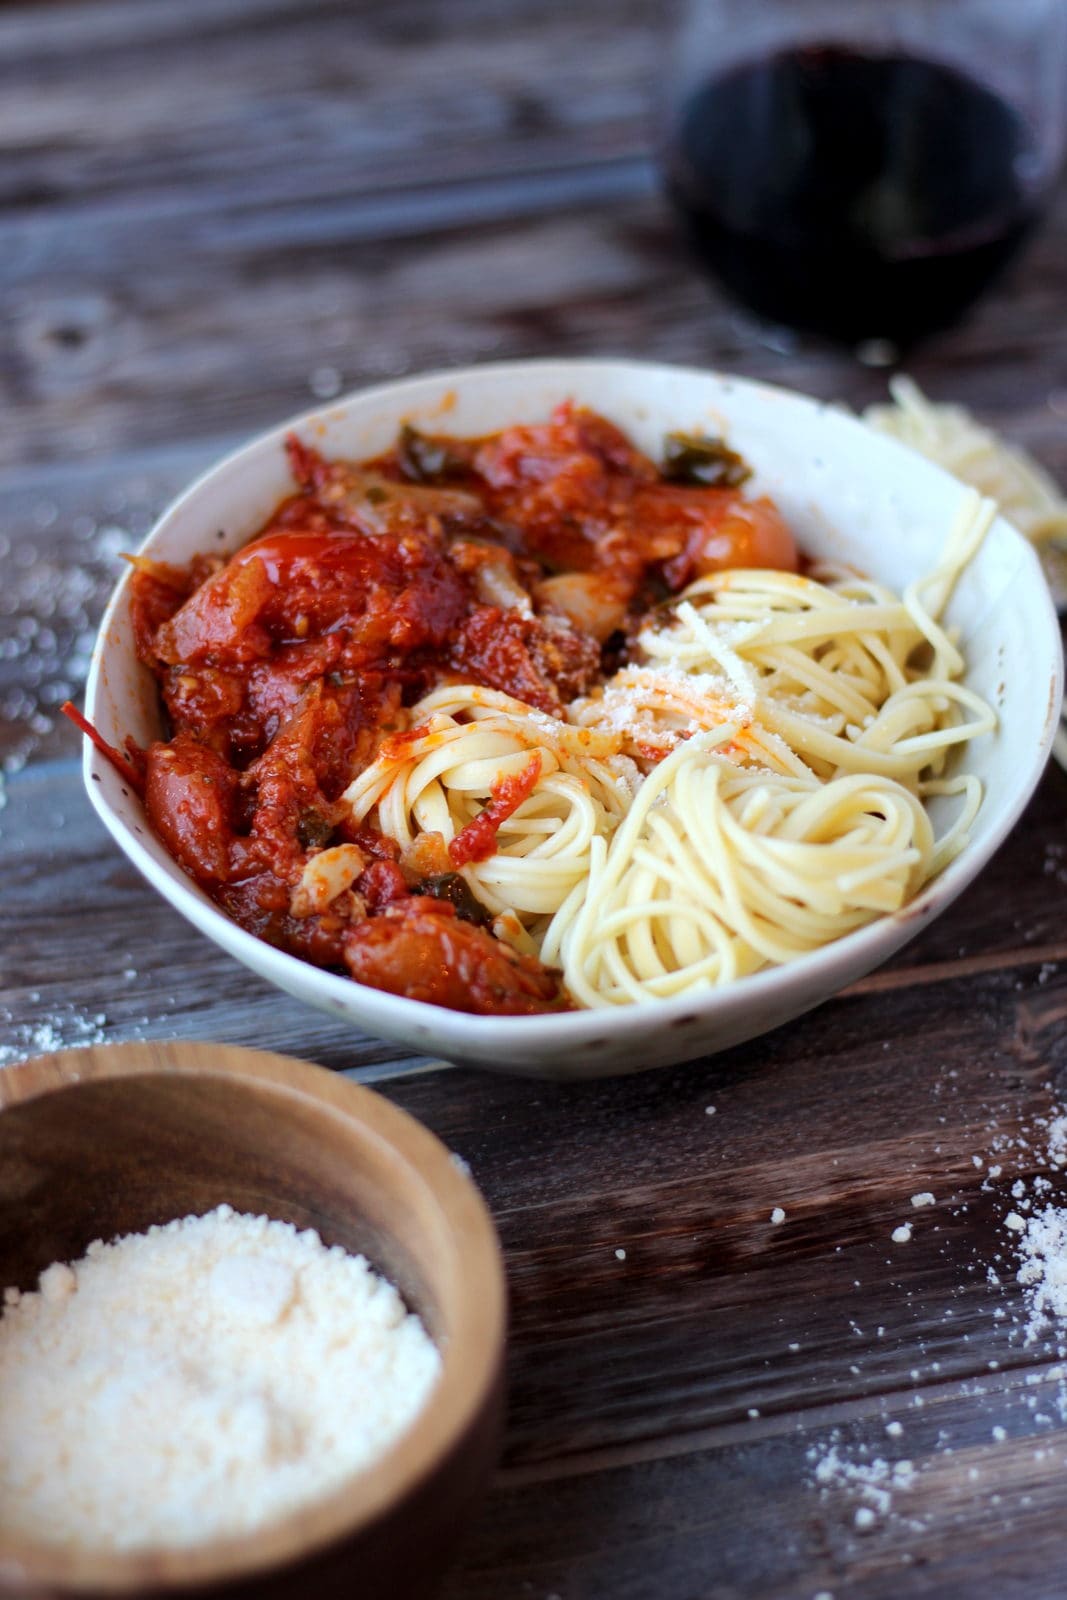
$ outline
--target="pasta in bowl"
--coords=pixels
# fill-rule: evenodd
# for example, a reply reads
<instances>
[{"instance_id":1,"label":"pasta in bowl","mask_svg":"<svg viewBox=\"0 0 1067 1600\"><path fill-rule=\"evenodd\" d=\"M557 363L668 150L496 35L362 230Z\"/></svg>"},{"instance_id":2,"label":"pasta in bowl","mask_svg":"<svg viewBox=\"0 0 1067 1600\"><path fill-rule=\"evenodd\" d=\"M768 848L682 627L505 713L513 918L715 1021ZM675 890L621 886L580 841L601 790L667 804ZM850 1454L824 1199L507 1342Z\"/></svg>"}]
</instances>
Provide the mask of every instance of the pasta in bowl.
<instances>
[{"instance_id":1,"label":"pasta in bowl","mask_svg":"<svg viewBox=\"0 0 1067 1600\"><path fill-rule=\"evenodd\" d=\"M371 391L294 424L287 463L281 429L214 470L162 519L106 618L86 708L104 743L147 752L147 828L130 769L88 753L89 789L118 840L179 908L247 964L304 998L425 1050L511 1069L581 1075L684 1059L784 1022L883 959L969 880L1012 823L1044 765L1052 720L1012 683L1012 660L1058 687L1058 635L1031 553L987 504L852 420L801 398L711 375L626 363L565 362L478 369ZM406 550L404 575L379 597L360 550ZM358 617L335 602L339 579L313 569L324 555L360 571ZM226 796L203 830L215 854L189 842L205 791ZM709 434L725 439L709 485L690 446ZM668 473L661 452L665 434L685 436ZM331 769L302 788L311 750ZM188 574L209 549L241 555ZM151 671L162 686L171 725L165 727Z\"/></svg>"}]
</instances>

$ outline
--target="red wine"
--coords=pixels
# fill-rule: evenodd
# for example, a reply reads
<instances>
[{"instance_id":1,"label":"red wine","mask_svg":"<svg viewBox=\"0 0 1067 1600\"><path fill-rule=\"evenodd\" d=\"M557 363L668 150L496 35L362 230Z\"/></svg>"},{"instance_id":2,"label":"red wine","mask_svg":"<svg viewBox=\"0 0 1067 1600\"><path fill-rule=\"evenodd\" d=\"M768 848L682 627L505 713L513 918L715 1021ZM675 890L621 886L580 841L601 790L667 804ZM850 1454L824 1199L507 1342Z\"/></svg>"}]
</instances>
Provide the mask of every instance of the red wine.
<instances>
[{"instance_id":1,"label":"red wine","mask_svg":"<svg viewBox=\"0 0 1067 1600\"><path fill-rule=\"evenodd\" d=\"M1038 162L1034 139L1023 118L992 91L950 66L903 55L862 55L836 46L799 49L737 67L701 86L680 109L667 154L667 184L698 253L729 290L762 316L850 343L879 338L901 346L955 321L1015 253L1036 219Z\"/></svg>"}]
</instances>

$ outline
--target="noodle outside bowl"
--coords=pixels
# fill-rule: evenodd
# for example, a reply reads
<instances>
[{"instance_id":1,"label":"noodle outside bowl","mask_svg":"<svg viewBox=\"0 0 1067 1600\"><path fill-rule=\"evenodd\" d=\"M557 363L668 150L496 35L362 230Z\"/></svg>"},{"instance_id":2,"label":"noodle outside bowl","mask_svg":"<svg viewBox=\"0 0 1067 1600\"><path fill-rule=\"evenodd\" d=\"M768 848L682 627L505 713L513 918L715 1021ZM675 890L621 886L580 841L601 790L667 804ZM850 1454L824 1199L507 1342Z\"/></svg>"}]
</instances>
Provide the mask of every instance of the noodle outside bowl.
<instances>
[{"instance_id":1,"label":"noodle outside bowl","mask_svg":"<svg viewBox=\"0 0 1067 1600\"><path fill-rule=\"evenodd\" d=\"M1051 748L1062 692L1062 647L1048 587L1032 547L1000 517L951 596L945 619L958 628L967 668L963 682L994 706L999 729L970 743L962 759L983 784L984 801L964 850L905 907L809 955L721 987L653 1003L530 1017L483 1017L445 1010L368 988L272 948L232 923L182 872L147 825L140 803L110 764L87 743L83 771L92 803L123 850L170 903L216 943L276 986L373 1034L396 1039L421 1052L504 1071L565 1079L594 1077L678 1062L717 1051L771 1030L813 1007L882 963L952 903L1004 841L1036 786ZM849 565L898 591L934 566L965 491L949 474L837 408L788 391L708 372L631 361L560 360L493 365L438 374L362 391L270 431L219 464L174 503L147 537L142 553L179 565L205 549L231 553L255 533L281 498L294 490L282 444L290 429L328 457L368 458L390 446L402 422L468 436L543 419L565 398L604 413L656 459L667 431L720 433L755 469L751 490L774 497L808 555ZM143 745L162 733L157 686L135 658L127 578L117 589L102 625L87 685L87 714L106 740L120 746L129 734ZM947 828L955 801L935 798L928 805L938 833Z\"/></svg>"},{"instance_id":2,"label":"noodle outside bowl","mask_svg":"<svg viewBox=\"0 0 1067 1600\"><path fill-rule=\"evenodd\" d=\"M323 1069L282 1056L206 1043L145 1042L64 1052L8 1067L0 1075L0 1286L30 1290L51 1262L80 1259L89 1244L226 1205L318 1231L325 1243L365 1255L419 1314L442 1355L440 1372L424 1406L384 1454L336 1488L255 1530L195 1545L119 1550L30 1542L0 1528L0 1596L29 1600L124 1596L275 1600L359 1595L368 1600L410 1600L432 1593L460 1530L481 1496L498 1451L502 1413L506 1291L498 1240L481 1197L436 1138L384 1098Z\"/></svg>"}]
</instances>

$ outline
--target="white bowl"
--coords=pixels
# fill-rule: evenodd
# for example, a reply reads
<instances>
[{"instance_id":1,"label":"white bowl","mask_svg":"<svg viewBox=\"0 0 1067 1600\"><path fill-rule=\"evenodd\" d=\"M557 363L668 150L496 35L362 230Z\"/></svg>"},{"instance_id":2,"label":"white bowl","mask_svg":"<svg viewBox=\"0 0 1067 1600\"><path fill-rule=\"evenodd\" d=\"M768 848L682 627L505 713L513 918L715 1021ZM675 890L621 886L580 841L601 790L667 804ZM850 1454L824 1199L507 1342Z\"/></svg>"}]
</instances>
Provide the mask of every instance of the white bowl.
<instances>
[{"instance_id":1,"label":"white bowl","mask_svg":"<svg viewBox=\"0 0 1067 1600\"><path fill-rule=\"evenodd\" d=\"M1041 777L1059 713L1063 656L1054 610L1035 553L1014 529L999 518L953 597L947 616L961 628L968 684L997 708L1000 729L966 749L966 765L982 779L986 796L966 850L906 908L794 963L756 974L699 998L546 1016L494 1018L457 1013L374 990L280 952L234 924L185 876L148 827L140 803L109 764L87 743L83 771L92 803L119 845L171 905L217 944L272 983L314 1006L423 1052L515 1073L578 1079L673 1063L728 1047L795 1018L883 962L960 894L1004 840ZM809 554L844 560L898 589L934 563L962 492L953 478L902 446L875 433L841 411L789 392L712 373L629 361L560 360L493 365L438 374L365 390L274 429L220 463L183 494L161 518L142 546L143 553L177 564L204 550L235 551L293 487L281 441L291 429L329 456L365 458L386 449L404 419L458 434L486 434L515 421L544 420L553 404L570 397L605 414L654 455L668 430L722 431L756 470L754 489L772 494ZM161 717L155 683L133 654L128 578L120 583L105 615L88 678L86 711L104 738L119 746L128 734L143 744L160 735Z\"/></svg>"}]
</instances>

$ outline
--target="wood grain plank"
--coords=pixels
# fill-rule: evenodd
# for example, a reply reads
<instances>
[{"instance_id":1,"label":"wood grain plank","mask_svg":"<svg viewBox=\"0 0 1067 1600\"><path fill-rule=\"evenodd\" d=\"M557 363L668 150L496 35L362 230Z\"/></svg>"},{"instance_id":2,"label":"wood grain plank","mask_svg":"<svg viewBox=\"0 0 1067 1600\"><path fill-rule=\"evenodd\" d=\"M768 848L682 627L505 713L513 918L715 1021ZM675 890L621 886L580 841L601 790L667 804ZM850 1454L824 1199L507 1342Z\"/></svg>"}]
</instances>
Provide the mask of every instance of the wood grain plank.
<instances>
[{"instance_id":1,"label":"wood grain plank","mask_svg":"<svg viewBox=\"0 0 1067 1600\"><path fill-rule=\"evenodd\" d=\"M576 42L573 15L499 12L475 37L450 30L413 49L410 38L396 37L378 16L293 7L251 35L247 26L232 34L186 26L168 45L168 93L159 94L158 40L95 41L87 62L73 54L44 61L14 44L0 62L0 139L12 152L0 179L0 196L11 215L29 220L52 214L194 218L220 209L238 213L264 201L299 204L494 175L541 171L645 152L649 89L658 61L647 26L599 0ZM580 50L596 41L601 64L594 81L583 70ZM174 118L171 95L187 94L182 117Z\"/></svg>"},{"instance_id":2,"label":"wood grain plank","mask_svg":"<svg viewBox=\"0 0 1067 1600\"><path fill-rule=\"evenodd\" d=\"M661 53L654 5L596 6L578 22L562 5L489 8L464 2L452 27L412 31L404 21L330 7L265 6L244 22L230 4L201 7L208 48L145 14L152 8L125 7L126 31L105 7L95 53L83 25L63 58L56 29L39 20L20 57L12 22L14 96L2 99L0 138L31 173L68 159L71 171L46 183L40 201L0 216L0 326L6 329L0 400L12 417L0 440L0 460L67 459L264 425L306 400L310 375L327 367L344 383L491 355L615 349L727 366L862 402L883 384L827 350L754 344L751 324L702 284L679 246L662 205L651 192L649 97ZM1063 197L1026 263L962 329L931 345L916 366L937 391L977 401L997 420L1008 418L1060 469L1067 469L1059 407L1067 390L1067 339L1056 311L1066 203ZM337 45L351 27L374 33L374 93L344 79L350 54ZM27 68L43 49L53 77L44 95ZM167 36L168 95L156 92L161 32ZM415 139L423 152L414 165L407 146L391 168L390 139ZM584 65L595 45L597 74L591 91ZM88 384L95 394L91 420L81 404Z\"/></svg>"},{"instance_id":3,"label":"wood grain plank","mask_svg":"<svg viewBox=\"0 0 1067 1600\"><path fill-rule=\"evenodd\" d=\"M1059 1424L1030 1435L1017 1420L1009 1438L994 1443L991 1432L1005 1414L992 1399L968 1395L929 1402L922 1410L887 1411L839 1431L838 1447L855 1460L860 1453L913 1463L914 1487L893 1495L891 1512L866 1532L857 1531L854 1515L863 1502L848 1490L820 1491L807 1452L825 1453L835 1429L786 1427L761 1436L755 1423L746 1442L729 1439L691 1455L540 1483L499 1487L465 1546L458 1569L445 1584L443 1600L493 1600L502 1595L559 1596L569 1600L811 1600L820 1592L839 1600L954 1600L988 1594L1000 1600L1030 1600L1057 1594L1062 1560L1062 1475L1066 1438ZM885 1422L902 1419L902 1438L886 1439Z\"/></svg>"},{"instance_id":4,"label":"wood grain plank","mask_svg":"<svg viewBox=\"0 0 1067 1600\"><path fill-rule=\"evenodd\" d=\"M928 995L910 990L883 1007L870 1000L832 1003L790 1028L708 1062L616 1083L529 1090L483 1077L399 1082L390 1091L465 1156L490 1202L504 1238L512 1286L515 1357L508 1461L515 1464L666 1438L743 1418L749 1405L799 1418L809 1407L911 1391L918 1384L980 1375L992 1359L1005 1370L1048 1358L1016 1344L1011 1317L1019 1291L992 1292L983 1273L1003 1247L1011 1182L1031 1172L1028 1152L1004 1159L1003 1181L982 1191L992 1146L1047 1113L1067 1065L1067 987L1017 989L1009 976L978 1007L968 986L938 988L932 1020ZM929 1190L938 1204L917 1214L909 1197ZM915 1224L912 1240L896 1246L890 1234L905 1221ZM787 1219L775 1227L770 1213L780 1205Z\"/></svg>"}]
</instances>

